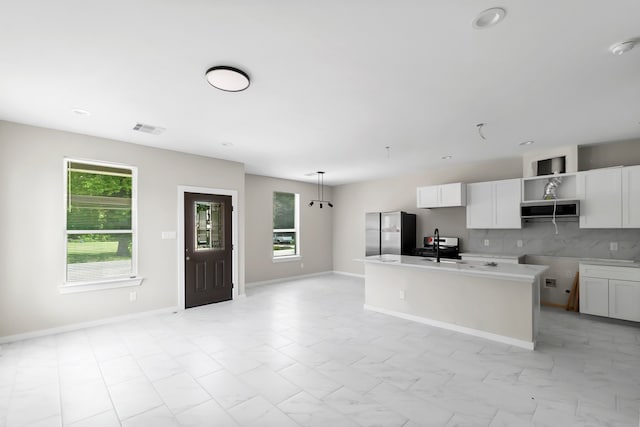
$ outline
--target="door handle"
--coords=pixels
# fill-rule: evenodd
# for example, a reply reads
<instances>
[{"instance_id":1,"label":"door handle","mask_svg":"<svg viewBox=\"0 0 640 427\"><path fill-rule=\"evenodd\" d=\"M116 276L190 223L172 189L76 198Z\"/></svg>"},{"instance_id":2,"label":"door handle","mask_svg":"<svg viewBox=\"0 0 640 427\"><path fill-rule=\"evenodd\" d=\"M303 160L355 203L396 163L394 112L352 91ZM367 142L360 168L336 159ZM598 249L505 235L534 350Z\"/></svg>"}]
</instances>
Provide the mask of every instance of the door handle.
<instances>
[{"instance_id":1,"label":"door handle","mask_svg":"<svg viewBox=\"0 0 640 427\"><path fill-rule=\"evenodd\" d=\"M186 261L189 261L190 259L190 258L188 255L186 258Z\"/></svg>"}]
</instances>

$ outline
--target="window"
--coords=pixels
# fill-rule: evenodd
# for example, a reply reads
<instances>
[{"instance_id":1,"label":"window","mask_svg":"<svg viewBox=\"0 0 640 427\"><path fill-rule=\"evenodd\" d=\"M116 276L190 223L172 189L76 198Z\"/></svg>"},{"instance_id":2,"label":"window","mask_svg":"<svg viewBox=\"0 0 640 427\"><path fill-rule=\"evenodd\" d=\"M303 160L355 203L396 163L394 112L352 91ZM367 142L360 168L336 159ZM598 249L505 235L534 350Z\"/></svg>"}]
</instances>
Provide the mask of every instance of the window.
<instances>
[{"instance_id":1,"label":"window","mask_svg":"<svg viewBox=\"0 0 640 427\"><path fill-rule=\"evenodd\" d=\"M274 192L273 199L273 258L295 257L300 255L299 250L299 195L294 193Z\"/></svg>"},{"instance_id":2,"label":"window","mask_svg":"<svg viewBox=\"0 0 640 427\"><path fill-rule=\"evenodd\" d=\"M134 278L137 274L136 257L136 169L132 167L65 159L66 198L65 202L66 232L66 260L65 285L75 285Z\"/></svg>"}]
</instances>

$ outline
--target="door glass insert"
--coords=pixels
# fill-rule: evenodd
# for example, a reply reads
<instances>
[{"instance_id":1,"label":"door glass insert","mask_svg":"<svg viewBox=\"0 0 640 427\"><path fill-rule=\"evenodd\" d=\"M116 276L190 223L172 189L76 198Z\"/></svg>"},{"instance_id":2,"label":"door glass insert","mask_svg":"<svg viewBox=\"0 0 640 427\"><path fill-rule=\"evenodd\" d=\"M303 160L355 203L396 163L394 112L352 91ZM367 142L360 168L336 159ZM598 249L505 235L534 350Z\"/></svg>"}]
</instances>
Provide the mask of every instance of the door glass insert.
<instances>
[{"instance_id":1,"label":"door glass insert","mask_svg":"<svg viewBox=\"0 0 640 427\"><path fill-rule=\"evenodd\" d=\"M195 247L196 251L202 250L219 249L224 249L224 226L223 222L224 212L224 207L222 203L205 201L196 201L194 206L195 218Z\"/></svg>"}]
</instances>

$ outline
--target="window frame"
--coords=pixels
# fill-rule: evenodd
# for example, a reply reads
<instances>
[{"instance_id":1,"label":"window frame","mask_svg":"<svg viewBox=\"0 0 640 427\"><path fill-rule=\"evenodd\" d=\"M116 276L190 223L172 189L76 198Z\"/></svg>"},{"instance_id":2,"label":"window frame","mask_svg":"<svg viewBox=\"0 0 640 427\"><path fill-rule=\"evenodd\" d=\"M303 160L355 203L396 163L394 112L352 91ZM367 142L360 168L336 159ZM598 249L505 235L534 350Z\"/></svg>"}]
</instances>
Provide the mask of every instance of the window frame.
<instances>
[{"instance_id":1,"label":"window frame","mask_svg":"<svg viewBox=\"0 0 640 427\"><path fill-rule=\"evenodd\" d=\"M271 230L271 255L273 263L292 261L303 259L300 250L300 194L295 192L274 190L272 194L272 216L271 221L272 225ZM273 228L273 201L276 193L293 194L294 196L294 228L288 229L277 229ZM291 232L295 233L295 254L291 255L285 255L275 256L273 249L273 235L277 232Z\"/></svg>"},{"instance_id":2,"label":"window frame","mask_svg":"<svg viewBox=\"0 0 640 427\"><path fill-rule=\"evenodd\" d=\"M134 286L140 286L143 280L138 274L138 210L137 206L138 194L138 170L136 166L106 161L100 161L71 157L64 157L63 162L63 240L62 263L63 267L62 284L58 287L59 293L64 294ZM96 230L72 230L70 234L67 225L67 212L69 196L68 167L70 163L78 163L90 165L126 169L131 170L131 230L108 230L105 234L131 233L132 237L131 250L131 271L128 275L108 277L96 280L82 281L67 281L68 267L68 235L73 234L91 234Z\"/></svg>"}]
</instances>

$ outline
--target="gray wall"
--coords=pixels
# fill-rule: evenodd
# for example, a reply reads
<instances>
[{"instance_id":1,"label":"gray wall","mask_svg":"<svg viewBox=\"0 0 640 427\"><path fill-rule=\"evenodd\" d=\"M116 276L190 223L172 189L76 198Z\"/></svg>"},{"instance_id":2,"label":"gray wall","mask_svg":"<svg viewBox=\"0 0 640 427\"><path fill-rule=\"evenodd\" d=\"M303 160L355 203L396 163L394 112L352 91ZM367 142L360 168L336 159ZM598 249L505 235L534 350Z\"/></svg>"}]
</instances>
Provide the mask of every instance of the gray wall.
<instances>
[{"instance_id":1,"label":"gray wall","mask_svg":"<svg viewBox=\"0 0 640 427\"><path fill-rule=\"evenodd\" d=\"M581 146L578 152L579 170L586 170L616 166L630 166L640 164L640 140L630 140L611 143L605 143Z\"/></svg>"},{"instance_id":2,"label":"gray wall","mask_svg":"<svg viewBox=\"0 0 640 427\"><path fill-rule=\"evenodd\" d=\"M245 181L246 191L246 234L247 238L246 257L246 281L248 285L252 283L328 271L332 271L332 242L333 210L327 206L320 210L317 203L312 207L307 206L309 201L317 198L317 185L313 184L254 175L246 175ZM274 191L296 193L300 194L300 246L301 260L278 262L273 262L272 251L272 241L273 219L272 215ZM331 187L325 187L324 198L329 200L333 197Z\"/></svg>"},{"instance_id":3,"label":"gray wall","mask_svg":"<svg viewBox=\"0 0 640 427\"><path fill-rule=\"evenodd\" d=\"M0 216L2 235L0 242L0 336L4 336L176 306L178 291L176 240L161 240L161 231L177 231L177 185L185 185L237 190L239 197L239 292L244 293L244 165L237 163L190 155L99 138L0 121L0 192L3 201ZM141 287L116 289L61 295L56 288L63 283L64 265L63 160L64 156L122 163L138 167L138 188L139 274L145 278ZM137 301L129 302L130 290L137 290Z\"/></svg>"},{"instance_id":4,"label":"gray wall","mask_svg":"<svg viewBox=\"0 0 640 427\"><path fill-rule=\"evenodd\" d=\"M551 221L523 223L523 228L519 230L470 230L465 245L465 251L502 254L535 255L587 258L640 259L640 229L580 229L577 221L563 222L557 222L558 230L558 235ZM618 242L618 251L610 251L610 242ZM523 247L517 248L517 240L523 240ZM484 239L489 239L490 246L483 246Z\"/></svg>"}]
</instances>

